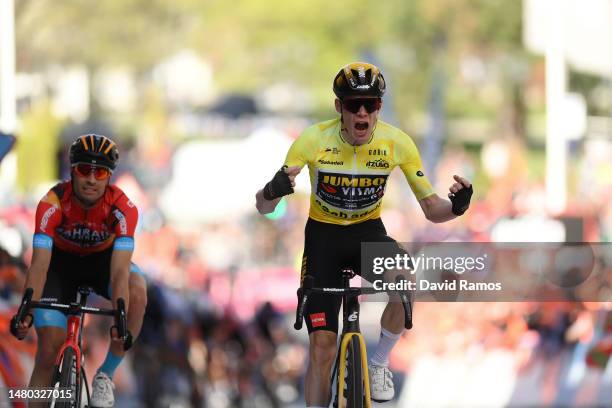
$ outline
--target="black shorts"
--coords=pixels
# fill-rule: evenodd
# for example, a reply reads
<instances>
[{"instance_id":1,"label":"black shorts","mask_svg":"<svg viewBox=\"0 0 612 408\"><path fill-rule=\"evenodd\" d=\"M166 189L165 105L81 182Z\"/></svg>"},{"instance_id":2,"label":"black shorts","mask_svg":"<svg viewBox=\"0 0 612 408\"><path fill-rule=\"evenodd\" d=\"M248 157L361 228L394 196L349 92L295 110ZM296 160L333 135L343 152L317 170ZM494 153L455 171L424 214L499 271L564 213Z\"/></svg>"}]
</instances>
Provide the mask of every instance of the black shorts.
<instances>
[{"instance_id":1,"label":"black shorts","mask_svg":"<svg viewBox=\"0 0 612 408\"><path fill-rule=\"evenodd\" d=\"M342 269L349 268L367 280L372 281L373 276L372 271L361 271L361 243L368 242L394 243L394 253L406 252L397 245L395 240L387 235L386 230L380 218L365 221L361 223L345 226L319 222L309 218L305 228L305 243L301 274L302 281L305 275L314 277L313 287L342 287ZM342 297L319 294L312 294L309 298L304 314L309 333L318 330L324 330L338 332L338 318Z\"/></svg>"},{"instance_id":2,"label":"black shorts","mask_svg":"<svg viewBox=\"0 0 612 408\"><path fill-rule=\"evenodd\" d=\"M97 294L109 299L110 265L111 256L113 251L112 247L103 251L82 256L62 251L53 246L51 260L44 289L42 294L42 298L47 299L53 299L61 303L70 303L75 301L78 287L83 286L91 287Z\"/></svg>"},{"instance_id":3,"label":"black shorts","mask_svg":"<svg viewBox=\"0 0 612 408\"><path fill-rule=\"evenodd\" d=\"M110 265L113 248L83 256L63 251L54 246L52 250L51 260L42 294L41 299L50 300L60 303L68 304L75 301L79 285L91 287L95 293L110 300L111 296L110 289ZM58 311L45 309L35 309L33 313L35 327L53 326L65 328L66 324L65 315ZM130 269L130 273L136 273L144 277L143 273L133 262Z\"/></svg>"}]
</instances>

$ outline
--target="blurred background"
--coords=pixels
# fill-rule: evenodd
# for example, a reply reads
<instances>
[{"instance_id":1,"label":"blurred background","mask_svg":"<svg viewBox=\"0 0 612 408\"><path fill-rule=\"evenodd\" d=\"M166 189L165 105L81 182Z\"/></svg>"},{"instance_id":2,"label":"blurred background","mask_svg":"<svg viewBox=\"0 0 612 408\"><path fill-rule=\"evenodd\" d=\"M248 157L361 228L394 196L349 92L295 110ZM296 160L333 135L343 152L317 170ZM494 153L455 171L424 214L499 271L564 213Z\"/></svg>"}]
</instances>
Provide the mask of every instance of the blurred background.
<instances>
[{"instance_id":1,"label":"blurred background","mask_svg":"<svg viewBox=\"0 0 612 408\"><path fill-rule=\"evenodd\" d=\"M79 135L93 132L110 136L120 145L120 165L112 178L140 208L134 259L149 277L149 304L142 334L115 376L117 407L303 407L303 377L307 360L307 334L292 329L310 187L306 174L300 174L297 193L282 201L274 213L265 217L256 213L254 195L280 166L291 143L307 125L335 116L331 83L340 66L359 59L381 66L389 85L381 118L412 135L439 195L444 196L455 173L465 176L475 184L475 198L467 215L440 226L426 221L400 172L393 172L381 215L390 235L400 241L511 241L610 242L612 230L612 0L388 0L384 1L180 0L112 0L102 1L0 0L0 326L0 386L23 386L29 381L36 335L18 343L5 330L22 293L25 271L30 261L35 205L52 185L69 176L67 147ZM612 401L612 303L417 303L414 329L404 335L391 355L397 397L385 406L609 406ZM106 355L108 322L92 318L86 321L85 343L89 378ZM377 341L382 303L364 303L361 324L370 347ZM605 256L596 265L611 277L612 256ZM612 276L602 290L612 302Z\"/></svg>"}]
</instances>

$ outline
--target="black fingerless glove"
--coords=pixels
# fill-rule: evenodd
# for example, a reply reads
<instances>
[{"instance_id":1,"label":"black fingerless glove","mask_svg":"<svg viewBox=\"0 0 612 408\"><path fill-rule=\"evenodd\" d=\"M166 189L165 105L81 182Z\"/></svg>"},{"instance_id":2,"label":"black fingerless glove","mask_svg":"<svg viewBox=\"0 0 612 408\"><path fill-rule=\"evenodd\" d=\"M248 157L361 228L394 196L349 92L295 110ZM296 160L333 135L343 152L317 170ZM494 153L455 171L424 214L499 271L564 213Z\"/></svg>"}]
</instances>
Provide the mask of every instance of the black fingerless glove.
<instances>
[{"instance_id":1,"label":"black fingerless glove","mask_svg":"<svg viewBox=\"0 0 612 408\"><path fill-rule=\"evenodd\" d=\"M470 200L473 193L473 188L471 185L467 188L465 187L457 192L450 196L450 200L452 204L452 211L454 215L461 216L469 208Z\"/></svg>"},{"instance_id":2,"label":"black fingerless glove","mask_svg":"<svg viewBox=\"0 0 612 408\"><path fill-rule=\"evenodd\" d=\"M288 166L283 166L274 176L272 180L266 184L263 190L263 196L266 200L270 201L293 193L294 189L292 188L291 183L289 176L284 170Z\"/></svg>"}]
</instances>

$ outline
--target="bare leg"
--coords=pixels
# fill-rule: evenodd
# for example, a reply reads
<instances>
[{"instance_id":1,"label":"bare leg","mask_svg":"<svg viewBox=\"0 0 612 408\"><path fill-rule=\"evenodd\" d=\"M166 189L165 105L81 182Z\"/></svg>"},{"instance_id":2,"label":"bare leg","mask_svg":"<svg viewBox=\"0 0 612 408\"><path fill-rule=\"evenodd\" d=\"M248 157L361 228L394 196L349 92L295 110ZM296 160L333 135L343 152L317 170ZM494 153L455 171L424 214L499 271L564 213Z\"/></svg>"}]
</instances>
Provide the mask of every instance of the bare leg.
<instances>
[{"instance_id":1,"label":"bare leg","mask_svg":"<svg viewBox=\"0 0 612 408\"><path fill-rule=\"evenodd\" d=\"M37 343L37 349L34 366L29 386L32 388L41 388L50 387L53 380L53 372L55 364L55 360L58 352L66 337L66 330L60 327L48 326L36 328L38 338ZM41 402L30 402L28 407L46 407L49 403Z\"/></svg>"},{"instance_id":2,"label":"bare leg","mask_svg":"<svg viewBox=\"0 0 612 408\"><path fill-rule=\"evenodd\" d=\"M143 277L135 273L130 273L129 282L129 305L127 313L127 325L135 341L141 330L147 302L146 287L146 283ZM123 357L125 354L122 343L118 342L111 342L110 350L115 356Z\"/></svg>"},{"instance_id":3,"label":"bare leg","mask_svg":"<svg viewBox=\"0 0 612 408\"><path fill-rule=\"evenodd\" d=\"M305 396L307 406L328 406L331 399L331 386L330 381L331 371L336 352L337 334L330 331L319 330L310 334L310 359L306 375L305 388Z\"/></svg>"},{"instance_id":4,"label":"bare leg","mask_svg":"<svg viewBox=\"0 0 612 408\"><path fill-rule=\"evenodd\" d=\"M381 327L390 332L396 334L401 333L404 329L404 315L403 304L399 301L389 301L381 317Z\"/></svg>"}]
</instances>

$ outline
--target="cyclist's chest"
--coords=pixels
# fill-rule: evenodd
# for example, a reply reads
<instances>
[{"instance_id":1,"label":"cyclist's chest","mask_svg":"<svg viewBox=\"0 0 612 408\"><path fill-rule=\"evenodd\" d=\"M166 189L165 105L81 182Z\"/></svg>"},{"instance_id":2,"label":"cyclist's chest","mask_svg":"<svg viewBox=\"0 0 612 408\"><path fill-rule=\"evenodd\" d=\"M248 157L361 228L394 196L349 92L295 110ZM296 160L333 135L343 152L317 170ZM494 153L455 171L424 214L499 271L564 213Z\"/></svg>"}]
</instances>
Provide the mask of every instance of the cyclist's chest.
<instances>
[{"instance_id":1,"label":"cyclist's chest","mask_svg":"<svg viewBox=\"0 0 612 408\"><path fill-rule=\"evenodd\" d=\"M85 209L73 203L67 202L62 207L62 218L61 222L56 229L56 234L63 239L82 246L91 246L105 241L110 238L112 232L111 207L102 204L90 209Z\"/></svg>"},{"instance_id":2,"label":"cyclist's chest","mask_svg":"<svg viewBox=\"0 0 612 408\"><path fill-rule=\"evenodd\" d=\"M347 174L357 175L362 174L369 174L388 175L396 164L393 159L393 147L392 143L385 141L360 146L352 146L345 143L337 144L328 144L322 143L317 150L314 160L309 164L312 170L316 170L317 172Z\"/></svg>"}]
</instances>

